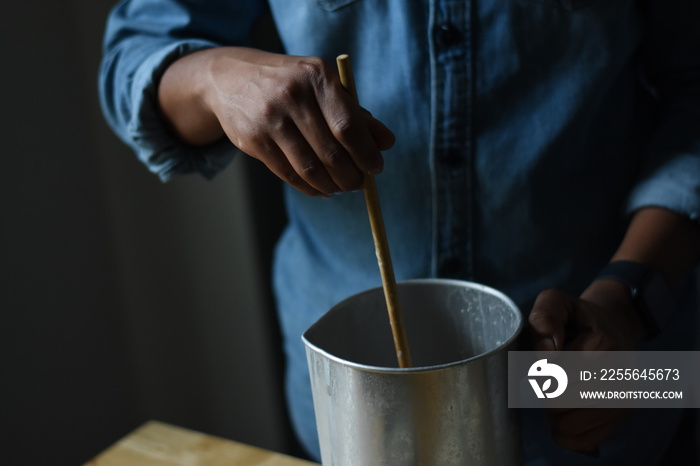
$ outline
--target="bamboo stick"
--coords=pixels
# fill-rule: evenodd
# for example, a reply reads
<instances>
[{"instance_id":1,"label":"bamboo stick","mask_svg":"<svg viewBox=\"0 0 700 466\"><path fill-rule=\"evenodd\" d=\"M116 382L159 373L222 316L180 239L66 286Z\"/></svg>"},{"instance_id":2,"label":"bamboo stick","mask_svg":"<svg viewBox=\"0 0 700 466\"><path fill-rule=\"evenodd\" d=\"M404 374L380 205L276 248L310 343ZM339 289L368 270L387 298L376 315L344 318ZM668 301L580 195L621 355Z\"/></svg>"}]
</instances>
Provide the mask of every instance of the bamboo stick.
<instances>
[{"instance_id":1,"label":"bamboo stick","mask_svg":"<svg viewBox=\"0 0 700 466\"><path fill-rule=\"evenodd\" d=\"M363 189L374 241L376 255L381 275L383 286L399 367L411 367L411 358L399 303L396 282L381 209L375 181L371 174L365 174ZM349 56L344 53L336 59L342 85L357 102L358 99Z\"/></svg>"}]
</instances>

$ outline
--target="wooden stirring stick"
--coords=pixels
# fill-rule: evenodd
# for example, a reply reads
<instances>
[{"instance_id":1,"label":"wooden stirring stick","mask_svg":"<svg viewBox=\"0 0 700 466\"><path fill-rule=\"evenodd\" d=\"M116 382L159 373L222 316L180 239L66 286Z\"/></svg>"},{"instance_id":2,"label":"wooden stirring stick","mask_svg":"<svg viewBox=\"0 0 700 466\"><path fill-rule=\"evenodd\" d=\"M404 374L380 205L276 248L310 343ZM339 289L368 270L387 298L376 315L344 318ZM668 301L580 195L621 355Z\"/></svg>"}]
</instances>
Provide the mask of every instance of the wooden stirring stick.
<instances>
[{"instance_id":1,"label":"wooden stirring stick","mask_svg":"<svg viewBox=\"0 0 700 466\"><path fill-rule=\"evenodd\" d=\"M411 358L399 304L397 288L384 224L374 177L369 174L365 174L364 181L364 194L373 236L376 254L382 280L383 286L399 367L411 367ZM356 101L358 100L350 59L346 53L336 58L341 83Z\"/></svg>"}]
</instances>

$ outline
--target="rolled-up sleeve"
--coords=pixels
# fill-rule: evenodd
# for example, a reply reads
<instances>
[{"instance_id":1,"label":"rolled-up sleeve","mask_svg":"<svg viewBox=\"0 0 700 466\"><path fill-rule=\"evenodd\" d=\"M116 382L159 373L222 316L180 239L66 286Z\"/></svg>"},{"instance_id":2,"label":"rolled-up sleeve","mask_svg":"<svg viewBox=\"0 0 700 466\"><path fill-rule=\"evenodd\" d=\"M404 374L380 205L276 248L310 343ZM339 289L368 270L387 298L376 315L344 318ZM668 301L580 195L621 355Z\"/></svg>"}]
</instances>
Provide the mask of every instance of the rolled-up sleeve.
<instances>
[{"instance_id":1,"label":"rolled-up sleeve","mask_svg":"<svg viewBox=\"0 0 700 466\"><path fill-rule=\"evenodd\" d=\"M223 140L208 146L192 146L182 143L171 131L160 116L157 104L157 84L163 72L172 62L185 55L203 49L225 45L249 45L251 29L264 9L264 2L253 0L124 0L114 7L108 19L104 40L103 57L99 74L99 91L102 108L108 122L117 135L133 149L140 160L164 181L179 173L199 172L209 179L229 163L237 149L228 141Z\"/></svg>"},{"instance_id":2,"label":"rolled-up sleeve","mask_svg":"<svg viewBox=\"0 0 700 466\"><path fill-rule=\"evenodd\" d=\"M700 3L696 0L651 0L647 12L648 17L644 53L645 75L659 103L660 118L653 134L640 179L632 191L628 203L628 210L633 211L643 207L654 206L666 208L700 221L700 27Z\"/></svg>"}]
</instances>

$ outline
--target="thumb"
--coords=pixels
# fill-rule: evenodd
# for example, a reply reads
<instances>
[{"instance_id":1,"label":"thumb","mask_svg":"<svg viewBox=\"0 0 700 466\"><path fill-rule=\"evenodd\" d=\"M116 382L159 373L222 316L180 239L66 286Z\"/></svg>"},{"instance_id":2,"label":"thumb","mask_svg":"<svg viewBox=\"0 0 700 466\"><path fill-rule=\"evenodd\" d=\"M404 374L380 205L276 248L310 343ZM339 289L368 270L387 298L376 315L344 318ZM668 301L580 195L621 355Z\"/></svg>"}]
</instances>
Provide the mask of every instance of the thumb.
<instances>
[{"instance_id":1,"label":"thumb","mask_svg":"<svg viewBox=\"0 0 700 466\"><path fill-rule=\"evenodd\" d=\"M572 298L564 292L552 289L544 291L538 295L529 316L528 321L533 342L536 351L558 351L564 348L566 325L569 320L573 315L573 307Z\"/></svg>"},{"instance_id":2,"label":"thumb","mask_svg":"<svg viewBox=\"0 0 700 466\"><path fill-rule=\"evenodd\" d=\"M364 112L363 112L368 129L376 145L379 150L387 150L393 146L395 142L395 135L383 123L372 116L370 112L363 108Z\"/></svg>"}]
</instances>

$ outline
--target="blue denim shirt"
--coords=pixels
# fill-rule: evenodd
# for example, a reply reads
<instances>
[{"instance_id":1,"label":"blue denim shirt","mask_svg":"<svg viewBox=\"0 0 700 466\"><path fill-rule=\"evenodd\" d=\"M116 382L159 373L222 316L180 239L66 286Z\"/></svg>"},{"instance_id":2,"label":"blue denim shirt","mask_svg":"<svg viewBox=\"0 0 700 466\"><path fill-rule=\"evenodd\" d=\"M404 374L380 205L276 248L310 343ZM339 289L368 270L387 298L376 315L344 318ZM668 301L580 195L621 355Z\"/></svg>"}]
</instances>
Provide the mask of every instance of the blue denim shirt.
<instances>
[{"instance_id":1,"label":"blue denim shirt","mask_svg":"<svg viewBox=\"0 0 700 466\"><path fill-rule=\"evenodd\" d=\"M167 65L185 53L219 45L248 45L254 24L268 2L287 54L319 56L330 61L341 52L352 56L360 102L396 134L397 144L385 154L385 171L376 178L397 278L452 277L482 282L505 292L527 313L538 292L553 287L579 294L618 246L629 213L646 206L661 206L697 219L700 211L700 34L696 24L700 2L677 0L488 0L188 0L133 0L120 3L109 16L100 84L103 107L110 124L152 171L165 180L179 173L199 172L210 178L226 166L237 150L227 141L200 148L184 146L166 130L155 109L155 84ZM286 188L289 223L276 251L274 281L288 362L287 386L293 422L305 447L318 454L307 368L300 334L326 310L349 295L381 284L362 193L340 194L327 200L312 198ZM546 425L526 412L525 449L529 464L644 464L666 446L678 414L658 409L652 425L643 411L604 448L599 462L552 445ZM680 341L670 328L667 341Z\"/></svg>"}]
</instances>

